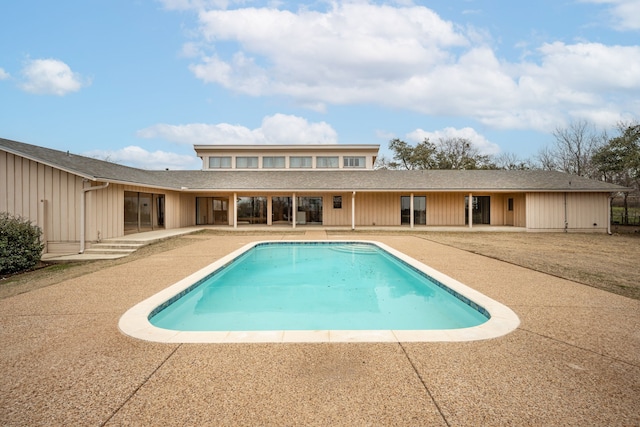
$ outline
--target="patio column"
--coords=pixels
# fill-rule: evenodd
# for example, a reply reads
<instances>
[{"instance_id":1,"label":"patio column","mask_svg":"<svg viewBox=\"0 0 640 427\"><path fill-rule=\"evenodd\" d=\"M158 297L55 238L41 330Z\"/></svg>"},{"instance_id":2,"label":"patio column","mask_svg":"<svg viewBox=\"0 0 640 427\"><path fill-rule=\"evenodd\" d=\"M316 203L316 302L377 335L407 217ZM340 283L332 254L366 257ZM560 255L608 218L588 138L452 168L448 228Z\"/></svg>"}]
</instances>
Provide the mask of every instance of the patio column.
<instances>
[{"instance_id":1,"label":"patio column","mask_svg":"<svg viewBox=\"0 0 640 427\"><path fill-rule=\"evenodd\" d=\"M412 192L410 195L410 228L414 228L414 195Z\"/></svg>"},{"instance_id":2,"label":"patio column","mask_svg":"<svg viewBox=\"0 0 640 427\"><path fill-rule=\"evenodd\" d=\"M473 224L473 215L472 217L473 211L473 198L472 193L469 193L468 198L468 224L469 228L472 228Z\"/></svg>"},{"instance_id":3,"label":"patio column","mask_svg":"<svg viewBox=\"0 0 640 427\"><path fill-rule=\"evenodd\" d=\"M237 228L237 218L238 200L237 193L233 193L233 227L236 228Z\"/></svg>"},{"instance_id":4,"label":"patio column","mask_svg":"<svg viewBox=\"0 0 640 427\"><path fill-rule=\"evenodd\" d=\"M273 218L272 211L272 198L271 196L267 196L267 225L270 226L272 225L272 216Z\"/></svg>"},{"instance_id":5,"label":"patio column","mask_svg":"<svg viewBox=\"0 0 640 427\"><path fill-rule=\"evenodd\" d=\"M292 198L292 215L291 213L292 219L292 227L295 228L296 228L297 211L296 200L296 193L293 193Z\"/></svg>"},{"instance_id":6,"label":"patio column","mask_svg":"<svg viewBox=\"0 0 640 427\"><path fill-rule=\"evenodd\" d=\"M351 211L351 229L354 230L355 230L355 199L356 191L353 191L352 196Z\"/></svg>"}]
</instances>

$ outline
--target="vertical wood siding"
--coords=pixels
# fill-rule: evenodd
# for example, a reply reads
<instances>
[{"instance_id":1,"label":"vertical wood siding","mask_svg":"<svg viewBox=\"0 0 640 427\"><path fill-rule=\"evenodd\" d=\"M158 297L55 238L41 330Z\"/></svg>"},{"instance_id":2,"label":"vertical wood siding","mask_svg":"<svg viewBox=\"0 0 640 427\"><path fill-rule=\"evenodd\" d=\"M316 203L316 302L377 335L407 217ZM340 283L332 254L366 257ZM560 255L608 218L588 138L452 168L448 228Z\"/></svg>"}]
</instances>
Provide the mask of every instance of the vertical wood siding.
<instances>
[{"instance_id":1,"label":"vertical wood siding","mask_svg":"<svg viewBox=\"0 0 640 427\"><path fill-rule=\"evenodd\" d=\"M565 229L565 217L568 231L597 231L602 232L607 230L608 206L608 193L565 193L528 193L526 198L527 214L527 228L536 231L561 231Z\"/></svg>"},{"instance_id":2,"label":"vertical wood siding","mask_svg":"<svg viewBox=\"0 0 640 427\"><path fill-rule=\"evenodd\" d=\"M42 229L44 242L73 242L78 240L80 231L78 222L80 205L80 193L83 183L82 178L0 150L0 211L25 218Z\"/></svg>"},{"instance_id":3,"label":"vertical wood siding","mask_svg":"<svg viewBox=\"0 0 640 427\"><path fill-rule=\"evenodd\" d=\"M465 222L465 194L457 193L429 193L426 198L427 210L427 225L442 226L464 226Z\"/></svg>"}]
</instances>

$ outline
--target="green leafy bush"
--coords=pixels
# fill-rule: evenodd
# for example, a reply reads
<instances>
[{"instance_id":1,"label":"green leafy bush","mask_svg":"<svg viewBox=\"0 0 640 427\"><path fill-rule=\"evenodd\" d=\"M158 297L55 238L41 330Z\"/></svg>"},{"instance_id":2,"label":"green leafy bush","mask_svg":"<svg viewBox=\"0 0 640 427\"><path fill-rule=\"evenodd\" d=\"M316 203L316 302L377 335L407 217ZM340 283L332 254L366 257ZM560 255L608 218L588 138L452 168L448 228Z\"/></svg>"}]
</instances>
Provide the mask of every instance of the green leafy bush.
<instances>
[{"instance_id":1,"label":"green leafy bush","mask_svg":"<svg viewBox=\"0 0 640 427\"><path fill-rule=\"evenodd\" d=\"M44 245L40 241L40 237L42 233L39 227L32 225L30 221L2 212L0 215L0 274L9 274L30 269L37 265L40 261Z\"/></svg>"}]
</instances>

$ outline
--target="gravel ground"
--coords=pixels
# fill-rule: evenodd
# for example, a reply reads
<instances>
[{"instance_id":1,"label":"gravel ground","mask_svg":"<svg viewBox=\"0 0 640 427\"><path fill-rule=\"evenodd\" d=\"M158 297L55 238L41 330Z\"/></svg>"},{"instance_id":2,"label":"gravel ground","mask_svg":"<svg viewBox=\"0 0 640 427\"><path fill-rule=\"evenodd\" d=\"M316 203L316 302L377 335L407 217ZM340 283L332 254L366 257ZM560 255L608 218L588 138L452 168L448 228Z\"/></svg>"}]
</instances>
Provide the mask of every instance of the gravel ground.
<instances>
[{"instance_id":1,"label":"gravel ground","mask_svg":"<svg viewBox=\"0 0 640 427\"><path fill-rule=\"evenodd\" d=\"M640 269L637 264L640 253L640 233L606 235L600 234L527 233L508 233L486 232L476 233L454 232L402 232L467 251L560 277L634 299L640 300ZM229 232L214 230L208 230L188 236L174 238L142 248L132 255L122 259L69 264L58 264L6 278L0 279L0 299L37 289L112 266L130 262L155 254L181 247L214 235L234 235L268 236L270 232L251 231L241 232ZM366 234L400 234L397 232L373 232L367 230ZM305 233L292 231L288 233L293 236Z\"/></svg>"}]
</instances>

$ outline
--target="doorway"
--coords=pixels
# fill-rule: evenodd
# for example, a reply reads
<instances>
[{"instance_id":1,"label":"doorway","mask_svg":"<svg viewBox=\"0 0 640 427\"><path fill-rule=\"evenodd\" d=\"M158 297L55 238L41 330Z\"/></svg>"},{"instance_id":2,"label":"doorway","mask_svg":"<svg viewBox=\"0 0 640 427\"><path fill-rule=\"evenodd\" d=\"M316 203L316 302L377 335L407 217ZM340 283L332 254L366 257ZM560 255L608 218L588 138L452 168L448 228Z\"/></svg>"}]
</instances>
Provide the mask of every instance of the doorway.
<instances>
[{"instance_id":1,"label":"doorway","mask_svg":"<svg viewBox=\"0 0 640 427\"><path fill-rule=\"evenodd\" d=\"M413 196L414 202L413 211L414 219L414 225L426 225L426 196ZM405 225L411 224L411 196L401 196L401 224Z\"/></svg>"},{"instance_id":2,"label":"doorway","mask_svg":"<svg viewBox=\"0 0 640 427\"><path fill-rule=\"evenodd\" d=\"M490 196L472 196L472 224L490 224ZM469 197L465 195L465 224L468 225L469 223Z\"/></svg>"},{"instance_id":3,"label":"doorway","mask_svg":"<svg viewBox=\"0 0 640 427\"><path fill-rule=\"evenodd\" d=\"M298 197L297 201L296 224L305 224L322 225L323 219L323 201L322 197Z\"/></svg>"},{"instance_id":4,"label":"doorway","mask_svg":"<svg viewBox=\"0 0 640 427\"><path fill-rule=\"evenodd\" d=\"M158 194L139 192L134 192L124 191L124 233L128 234L165 228L165 196L162 194Z\"/></svg>"},{"instance_id":5,"label":"doorway","mask_svg":"<svg viewBox=\"0 0 640 427\"><path fill-rule=\"evenodd\" d=\"M228 225L228 207L229 199L225 197L196 197L196 225Z\"/></svg>"}]
</instances>

